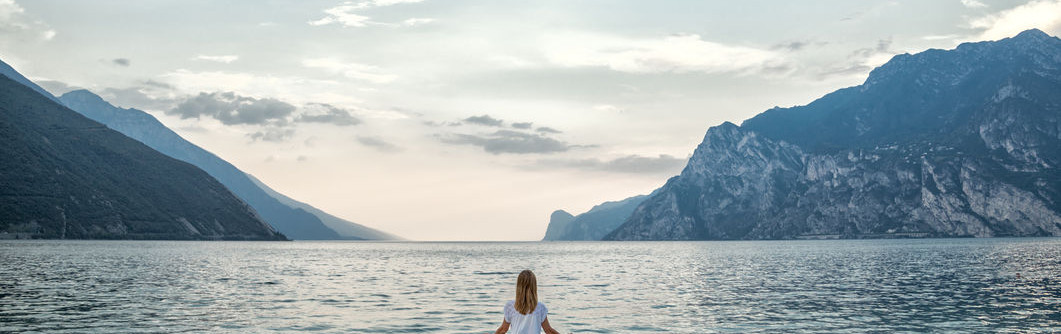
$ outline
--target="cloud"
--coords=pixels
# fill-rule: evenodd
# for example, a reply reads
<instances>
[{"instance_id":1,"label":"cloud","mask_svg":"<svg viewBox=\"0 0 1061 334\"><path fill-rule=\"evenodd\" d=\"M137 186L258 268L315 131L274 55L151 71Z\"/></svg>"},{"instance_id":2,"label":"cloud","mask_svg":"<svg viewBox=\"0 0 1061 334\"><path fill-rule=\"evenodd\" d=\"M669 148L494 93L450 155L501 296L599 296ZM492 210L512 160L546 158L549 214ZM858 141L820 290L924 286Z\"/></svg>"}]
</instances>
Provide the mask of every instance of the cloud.
<instances>
[{"instance_id":1,"label":"cloud","mask_svg":"<svg viewBox=\"0 0 1061 334\"><path fill-rule=\"evenodd\" d=\"M773 49L781 49L789 51L799 51L806 47L810 43L803 41L794 41L792 42L782 43L774 46Z\"/></svg>"},{"instance_id":2,"label":"cloud","mask_svg":"<svg viewBox=\"0 0 1061 334\"><path fill-rule=\"evenodd\" d=\"M422 124L429 127L457 127L463 125L461 122L445 122L427 121L423 121Z\"/></svg>"},{"instance_id":3,"label":"cloud","mask_svg":"<svg viewBox=\"0 0 1061 334\"><path fill-rule=\"evenodd\" d=\"M334 103L352 104L361 103L358 99L347 94L337 93L345 85L333 79L321 79L290 75L280 76L267 73L216 71L193 72L183 68L155 77L183 92L203 92L226 91L236 92L246 95L271 97L288 101L296 101L300 103L323 101Z\"/></svg>"},{"instance_id":4,"label":"cloud","mask_svg":"<svg viewBox=\"0 0 1061 334\"><path fill-rule=\"evenodd\" d=\"M189 118L199 118L203 116L212 117L227 125L244 124L254 124L258 125L271 124L286 124L286 118L294 112L296 108L292 105L282 101L270 98L259 99L250 97L239 96L232 92L219 92L207 93L203 92L198 95L187 99L181 102L173 109L166 111L166 114L179 115L182 119ZM269 140L278 137L273 134L263 133L257 137L251 136L255 139Z\"/></svg>"},{"instance_id":5,"label":"cloud","mask_svg":"<svg viewBox=\"0 0 1061 334\"><path fill-rule=\"evenodd\" d=\"M120 107L153 110L165 110L172 109L179 102L174 96L174 88L168 84L151 80L147 80L135 85L122 88L110 87L90 89L95 93L110 103ZM36 83L57 97L74 90L87 88L81 86L68 84L64 82L52 80L35 80Z\"/></svg>"},{"instance_id":6,"label":"cloud","mask_svg":"<svg viewBox=\"0 0 1061 334\"><path fill-rule=\"evenodd\" d=\"M360 136L356 138L358 142L365 146L373 148L382 152L396 152L401 151L401 148L391 143L376 137Z\"/></svg>"},{"instance_id":7,"label":"cloud","mask_svg":"<svg viewBox=\"0 0 1061 334\"><path fill-rule=\"evenodd\" d=\"M536 131L540 133L557 134L562 133L562 131L554 129L555 128L545 127L539 127L534 131Z\"/></svg>"},{"instance_id":8,"label":"cloud","mask_svg":"<svg viewBox=\"0 0 1061 334\"><path fill-rule=\"evenodd\" d=\"M677 175L687 163L688 159L677 158L669 155L660 155L657 157L648 157L636 155L629 155L610 160L603 160L595 158L588 159L566 160L541 160L537 163L539 167L561 168L568 168L592 171L598 171L618 173L643 174Z\"/></svg>"},{"instance_id":9,"label":"cloud","mask_svg":"<svg viewBox=\"0 0 1061 334\"><path fill-rule=\"evenodd\" d=\"M167 83L151 80L150 79L145 81L144 80L143 84L148 87L151 87L160 89L171 90L175 89L176 88L172 85Z\"/></svg>"},{"instance_id":10,"label":"cloud","mask_svg":"<svg viewBox=\"0 0 1061 334\"><path fill-rule=\"evenodd\" d=\"M155 110L166 110L171 109L176 105L178 101L170 96L172 89L168 88L160 87L145 83L145 85L122 88L116 88L110 87L99 90L98 94L110 103L120 106L140 108Z\"/></svg>"},{"instance_id":11,"label":"cloud","mask_svg":"<svg viewBox=\"0 0 1061 334\"><path fill-rule=\"evenodd\" d=\"M888 39L879 39L875 45L854 50L848 54L846 61L840 63L825 69L819 75L820 78L835 76L845 76L850 75L863 76L874 68L884 64L894 56L897 52L891 50L892 41L889 37Z\"/></svg>"},{"instance_id":12,"label":"cloud","mask_svg":"<svg viewBox=\"0 0 1061 334\"><path fill-rule=\"evenodd\" d=\"M890 48L892 41L889 37L889 39L878 39L876 46L858 49L852 52L850 57L859 58L859 57L864 58L872 56L877 54L884 53L891 53Z\"/></svg>"},{"instance_id":13,"label":"cloud","mask_svg":"<svg viewBox=\"0 0 1061 334\"><path fill-rule=\"evenodd\" d=\"M1055 0L1050 1L1036 0L1016 7L985 16L973 19L969 23L969 27L982 31L978 40L995 40L1013 36L1025 30L1037 28L1053 35L1061 34L1061 1Z\"/></svg>"},{"instance_id":14,"label":"cloud","mask_svg":"<svg viewBox=\"0 0 1061 334\"><path fill-rule=\"evenodd\" d=\"M254 142L260 141L277 142L284 142L293 137L295 132L294 129L270 127L247 135Z\"/></svg>"},{"instance_id":15,"label":"cloud","mask_svg":"<svg viewBox=\"0 0 1061 334\"><path fill-rule=\"evenodd\" d=\"M409 3L417 3L425 1L423 0L372 0L374 1L369 1L362 3L364 4L376 7L392 6L393 5Z\"/></svg>"},{"instance_id":16,"label":"cloud","mask_svg":"<svg viewBox=\"0 0 1061 334\"><path fill-rule=\"evenodd\" d=\"M598 105L594 105L592 108L597 111L606 112L619 112L623 111L623 109L619 107L613 105L605 104L600 104Z\"/></svg>"},{"instance_id":17,"label":"cloud","mask_svg":"<svg viewBox=\"0 0 1061 334\"><path fill-rule=\"evenodd\" d=\"M326 15L320 19L308 22L308 24L315 26L320 26L332 24L338 24L347 27L364 27L370 24L379 24L375 22L372 22L370 17L354 13L365 9L376 7L383 7L406 3L417 3L424 0L370 0L356 3L349 1L323 11ZM434 19L416 18L412 18L402 21L404 25L411 26L428 23Z\"/></svg>"},{"instance_id":18,"label":"cloud","mask_svg":"<svg viewBox=\"0 0 1061 334\"><path fill-rule=\"evenodd\" d=\"M530 122L519 122L511 124L512 129L513 128L520 129L531 129L534 123Z\"/></svg>"},{"instance_id":19,"label":"cloud","mask_svg":"<svg viewBox=\"0 0 1061 334\"><path fill-rule=\"evenodd\" d=\"M922 36L921 39L924 40L930 41L943 40L956 40L962 37L964 37L963 36L956 34L949 34L945 35L930 35Z\"/></svg>"},{"instance_id":20,"label":"cloud","mask_svg":"<svg viewBox=\"0 0 1061 334\"><path fill-rule=\"evenodd\" d=\"M468 123L486 126L499 127L503 126L503 120L494 118L488 115L482 115L480 116L474 116L466 118L463 121Z\"/></svg>"},{"instance_id":21,"label":"cloud","mask_svg":"<svg viewBox=\"0 0 1061 334\"><path fill-rule=\"evenodd\" d=\"M564 152L570 150L573 146L561 141L535 134L506 130L499 130L491 134L485 135L453 134L439 137L442 142L447 144L480 146L485 151L492 154L501 154L505 153L518 154L533 154L538 153L543 154Z\"/></svg>"},{"instance_id":22,"label":"cloud","mask_svg":"<svg viewBox=\"0 0 1061 334\"><path fill-rule=\"evenodd\" d=\"M240 57L237 55L219 55L215 56L209 55L198 55L191 59L198 60L215 62L224 63L231 63L237 61Z\"/></svg>"},{"instance_id":23,"label":"cloud","mask_svg":"<svg viewBox=\"0 0 1061 334\"><path fill-rule=\"evenodd\" d=\"M397 79L397 76L388 74L381 73L378 68L373 66L349 62L344 62L331 58L317 58L313 59L306 59L301 62L302 66L309 68L318 68L342 75L348 78L370 82L379 84L392 82Z\"/></svg>"},{"instance_id":24,"label":"cloud","mask_svg":"<svg viewBox=\"0 0 1061 334\"><path fill-rule=\"evenodd\" d=\"M831 44L828 42L823 41L805 40L800 40L796 41L792 41L780 43L774 45L769 49L774 50L781 50L789 52L797 52L805 50L810 47L821 47Z\"/></svg>"},{"instance_id":25,"label":"cloud","mask_svg":"<svg viewBox=\"0 0 1061 334\"><path fill-rule=\"evenodd\" d=\"M987 5L982 2L975 0L960 0L963 6L970 8L985 8L989 6Z\"/></svg>"},{"instance_id":26,"label":"cloud","mask_svg":"<svg viewBox=\"0 0 1061 334\"><path fill-rule=\"evenodd\" d=\"M403 25L408 26L417 26L431 23L435 21L435 19L431 18L411 18L403 21L402 22Z\"/></svg>"},{"instance_id":27,"label":"cloud","mask_svg":"<svg viewBox=\"0 0 1061 334\"><path fill-rule=\"evenodd\" d=\"M351 115L350 111L327 104L319 103L310 103L301 108L305 111L294 120L298 122L315 123L327 123L340 126L350 126L360 124L361 120Z\"/></svg>"},{"instance_id":28,"label":"cloud","mask_svg":"<svg viewBox=\"0 0 1061 334\"><path fill-rule=\"evenodd\" d=\"M326 9L323 12L327 15L320 19L308 22L310 25L319 26L336 23L346 27L365 27L371 18L366 16L355 14L353 12L365 7L348 2L346 2L338 6Z\"/></svg>"},{"instance_id":29,"label":"cloud","mask_svg":"<svg viewBox=\"0 0 1061 334\"><path fill-rule=\"evenodd\" d=\"M24 15L25 10L13 0L0 0L0 19L4 19L0 22L7 22L7 24L18 24L11 21Z\"/></svg>"},{"instance_id":30,"label":"cloud","mask_svg":"<svg viewBox=\"0 0 1061 334\"><path fill-rule=\"evenodd\" d=\"M708 73L731 72L756 72L764 68L780 66L788 61L777 52L749 47L728 45L704 40L698 35L692 34L674 35L653 39L632 39L607 35L572 33L547 38L545 56L551 63L566 67L605 67L614 71L632 73L680 73L697 72Z\"/></svg>"},{"instance_id":31,"label":"cloud","mask_svg":"<svg viewBox=\"0 0 1061 334\"><path fill-rule=\"evenodd\" d=\"M53 80L35 80L34 82L55 96L59 96L68 92L79 89L82 89L82 87L74 85L70 85L64 82Z\"/></svg>"},{"instance_id":32,"label":"cloud","mask_svg":"<svg viewBox=\"0 0 1061 334\"><path fill-rule=\"evenodd\" d=\"M131 65L131 61L129 59L125 58L115 58L117 59L112 59L111 62L116 65L119 66L127 67Z\"/></svg>"},{"instance_id":33,"label":"cloud","mask_svg":"<svg viewBox=\"0 0 1061 334\"><path fill-rule=\"evenodd\" d=\"M26 14L25 9L13 0L0 0L0 41L6 42L11 40L18 41L47 41L51 40L56 36L57 32L42 21L33 18Z\"/></svg>"}]
</instances>

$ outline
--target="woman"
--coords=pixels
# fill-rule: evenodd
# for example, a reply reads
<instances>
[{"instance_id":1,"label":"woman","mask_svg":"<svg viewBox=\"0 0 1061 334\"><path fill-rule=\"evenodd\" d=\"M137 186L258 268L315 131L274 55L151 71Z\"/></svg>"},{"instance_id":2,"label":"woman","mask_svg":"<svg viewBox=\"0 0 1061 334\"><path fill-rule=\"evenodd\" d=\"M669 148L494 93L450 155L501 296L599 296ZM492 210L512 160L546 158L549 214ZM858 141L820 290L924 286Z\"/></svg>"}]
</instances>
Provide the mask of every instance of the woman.
<instances>
[{"instance_id":1,"label":"woman","mask_svg":"<svg viewBox=\"0 0 1061 334\"><path fill-rule=\"evenodd\" d=\"M517 279L515 300L508 302L504 308L504 321L495 333L500 334L509 332L510 328L514 334L538 334L543 330L548 334L559 334L559 332L553 329L548 322L547 315L548 311L545 305L537 301L536 277L530 270L524 270L519 274Z\"/></svg>"}]
</instances>

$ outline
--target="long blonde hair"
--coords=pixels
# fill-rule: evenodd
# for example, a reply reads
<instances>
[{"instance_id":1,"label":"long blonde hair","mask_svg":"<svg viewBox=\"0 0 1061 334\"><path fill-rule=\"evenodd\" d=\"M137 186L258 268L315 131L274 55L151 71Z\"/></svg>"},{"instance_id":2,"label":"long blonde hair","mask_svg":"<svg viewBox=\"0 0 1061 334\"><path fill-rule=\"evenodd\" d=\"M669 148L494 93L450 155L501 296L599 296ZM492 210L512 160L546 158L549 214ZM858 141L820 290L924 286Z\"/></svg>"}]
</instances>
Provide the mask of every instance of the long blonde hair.
<instances>
[{"instance_id":1,"label":"long blonde hair","mask_svg":"<svg viewBox=\"0 0 1061 334\"><path fill-rule=\"evenodd\" d=\"M514 304L514 308L521 314L529 314L537 307L537 289L536 278L532 271L528 270L524 270L518 275L516 287L516 295Z\"/></svg>"}]
</instances>

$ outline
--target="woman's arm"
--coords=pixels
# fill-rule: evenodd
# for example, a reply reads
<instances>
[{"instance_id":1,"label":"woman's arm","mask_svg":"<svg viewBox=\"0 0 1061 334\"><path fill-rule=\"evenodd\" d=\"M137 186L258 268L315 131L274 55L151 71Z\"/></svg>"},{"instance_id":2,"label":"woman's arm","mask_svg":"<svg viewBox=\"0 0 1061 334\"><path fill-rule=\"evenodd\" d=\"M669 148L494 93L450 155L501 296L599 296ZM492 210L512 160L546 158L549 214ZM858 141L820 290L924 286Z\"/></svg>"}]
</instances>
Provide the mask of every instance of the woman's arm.
<instances>
[{"instance_id":1,"label":"woman's arm","mask_svg":"<svg viewBox=\"0 0 1061 334\"><path fill-rule=\"evenodd\" d=\"M542 328L545 332L547 334L560 334L560 333L551 327L549 323L548 318L546 318L542 323Z\"/></svg>"},{"instance_id":2,"label":"woman's arm","mask_svg":"<svg viewBox=\"0 0 1061 334\"><path fill-rule=\"evenodd\" d=\"M495 331L495 334L502 334L507 333L510 325L511 324L507 321L503 321L502 325Z\"/></svg>"}]
</instances>

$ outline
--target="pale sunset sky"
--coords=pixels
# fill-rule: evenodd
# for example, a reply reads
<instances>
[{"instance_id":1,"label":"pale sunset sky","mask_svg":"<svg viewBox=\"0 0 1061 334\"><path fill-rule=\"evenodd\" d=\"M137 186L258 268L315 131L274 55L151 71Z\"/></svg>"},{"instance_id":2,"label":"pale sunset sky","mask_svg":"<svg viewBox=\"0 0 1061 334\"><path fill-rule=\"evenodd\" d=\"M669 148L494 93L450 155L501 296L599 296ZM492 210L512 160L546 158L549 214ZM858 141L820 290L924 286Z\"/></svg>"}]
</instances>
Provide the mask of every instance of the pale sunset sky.
<instances>
[{"instance_id":1,"label":"pale sunset sky","mask_svg":"<svg viewBox=\"0 0 1061 334\"><path fill-rule=\"evenodd\" d=\"M963 42L1000 39L1034 27L1054 36L1061 34L1061 1L940 0L936 1L484 1L449 0L283 1L152 0L138 1L0 0L0 58L57 96L78 87L91 90L117 106L146 110L185 138L228 161L286 195L352 221L415 240L539 240L544 234L550 212L560 208L577 215L597 204L651 192L680 171L708 128L728 120L737 123L771 107L802 105L836 89L863 83L870 70L898 54L953 47Z\"/></svg>"}]
</instances>

